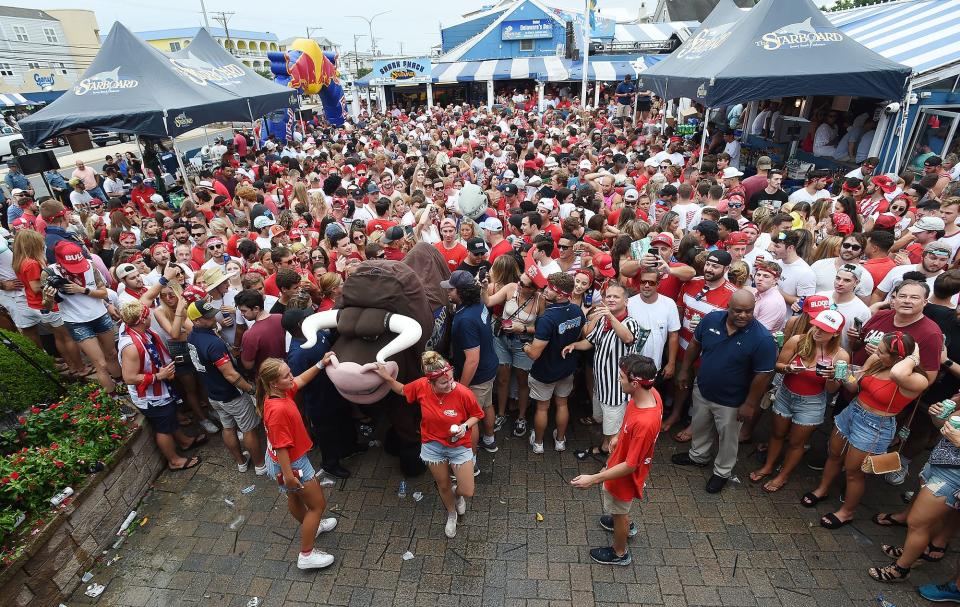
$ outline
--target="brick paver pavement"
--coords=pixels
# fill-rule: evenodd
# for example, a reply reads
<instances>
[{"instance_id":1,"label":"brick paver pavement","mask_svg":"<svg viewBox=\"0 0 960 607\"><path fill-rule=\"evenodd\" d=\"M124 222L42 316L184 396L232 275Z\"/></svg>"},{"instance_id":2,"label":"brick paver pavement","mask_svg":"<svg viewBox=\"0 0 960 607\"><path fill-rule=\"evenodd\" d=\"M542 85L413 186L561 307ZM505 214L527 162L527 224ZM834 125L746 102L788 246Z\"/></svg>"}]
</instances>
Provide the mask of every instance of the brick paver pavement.
<instances>
[{"instance_id":1,"label":"brick paver pavement","mask_svg":"<svg viewBox=\"0 0 960 607\"><path fill-rule=\"evenodd\" d=\"M344 484L327 490L329 505L340 518L337 530L320 538L317 545L338 559L328 570L303 572L296 568L297 531L273 480L237 472L218 439L203 448L204 463L195 471L162 474L141 510L150 520L117 551L110 551L95 571L94 581L108 585L98 602L83 596L81 587L67 605L156 606L245 606L252 597L260 597L262 606L334 605L541 606L591 605L740 606L873 606L880 591L897 607L926 604L915 592L915 585L950 577L957 563L952 553L941 563L915 569L908 583L884 586L867 578L866 567L886 563L879 544L903 542L904 530L877 527L868 520L878 509L898 506L900 490L915 488L916 481L894 490L875 478L869 481L865 502L855 523L833 532L820 528L817 517L836 508L837 491L814 511L799 506L798 497L814 486L815 474L802 466L790 484L773 496L750 484L746 474L757 466L750 444L744 447L735 473L744 482L731 484L718 496L703 491L710 469L676 467L668 459L683 447L662 434L645 499L634 514L640 533L630 541L634 563L626 568L597 565L589 559L588 548L609 544L611 536L597 526L601 503L596 490L578 491L560 481L598 469L596 461L578 462L572 452L590 443L590 430L573 426L567 453L555 453L548 438L545 456L532 455L525 439L509 437L508 424L501 433L499 453L479 455L482 475L453 541L443 536L444 513L428 475L410 481L406 499L396 496L400 479L396 460L377 448L345 462L355 475ZM409 548L416 558L404 562L400 556ZM822 428L815 436L819 448L826 438ZM116 552L122 557L109 567L104 564ZM239 490L255 483L255 492L245 495ZM423 491L423 501L414 502L413 492Z\"/></svg>"}]
</instances>

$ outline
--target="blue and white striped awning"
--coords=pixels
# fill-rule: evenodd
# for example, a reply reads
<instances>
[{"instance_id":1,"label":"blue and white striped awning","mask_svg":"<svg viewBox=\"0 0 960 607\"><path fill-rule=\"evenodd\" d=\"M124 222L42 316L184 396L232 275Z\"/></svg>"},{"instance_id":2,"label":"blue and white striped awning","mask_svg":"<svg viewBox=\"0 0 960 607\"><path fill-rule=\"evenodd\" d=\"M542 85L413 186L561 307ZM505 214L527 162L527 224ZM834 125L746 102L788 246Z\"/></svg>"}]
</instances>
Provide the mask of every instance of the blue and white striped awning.
<instances>
[{"instance_id":1,"label":"blue and white striped awning","mask_svg":"<svg viewBox=\"0 0 960 607\"><path fill-rule=\"evenodd\" d=\"M614 31L614 42L630 42L647 43L668 42L675 34L682 43L688 38L691 32L699 27L699 22L693 21L681 22L656 23L616 24Z\"/></svg>"},{"instance_id":2,"label":"blue and white striped awning","mask_svg":"<svg viewBox=\"0 0 960 607\"><path fill-rule=\"evenodd\" d=\"M569 79L569 71L570 61L559 57L533 57L529 58L501 59L497 60L456 62L433 65L433 82L438 84L475 81L526 79L545 81L564 81Z\"/></svg>"},{"instance_id":3,"label":"blue and white striped awning","mask_svg":"<svg viewBox=\"0 0 960 607\"><path fill-rule=\"evenodd\" d=\"M960 0L904 0L826 14L839 29L865 46L889 59L913 68L915 87L960 73Z\"/></svg>"},{"instance_id":4,"label":"blue and white striped awning","mask_svg":"<svg viewBox=\"0 0 960 607\"><path fill-rule=\"evenodd\" d=\"M629 75L635 78L644 71L668 55L644 55L632 61L624 61L604 59L588 60L588 81L610 82L622 80L624 76ZM571 64L570 73L570 80L578 81L582 79L582 61Z\"/></svg>"},{"instance_id":5,"label":"blue and white striped awning","mask_svg":"<svg viewBox=\"0 0 960 607\"><path fill-rule=\"evenodd\" d=\"M18 93L8 93L4 94L0 94L0 107L10 107L18 105L29 105L32 103Z\"/></svg>"}]
</instances>

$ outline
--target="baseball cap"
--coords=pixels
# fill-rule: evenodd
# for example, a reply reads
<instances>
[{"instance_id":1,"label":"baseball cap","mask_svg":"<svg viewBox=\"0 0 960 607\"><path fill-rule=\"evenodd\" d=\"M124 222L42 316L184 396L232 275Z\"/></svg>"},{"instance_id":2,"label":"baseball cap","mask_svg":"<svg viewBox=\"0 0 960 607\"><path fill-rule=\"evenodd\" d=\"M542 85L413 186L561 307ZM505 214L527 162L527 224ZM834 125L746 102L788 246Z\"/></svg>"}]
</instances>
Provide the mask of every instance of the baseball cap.
<instances>
[{"instance_id":1,"label":"baseball cap","mask_svg":"<svg viewBox=\"0 0 960 607\"><path fill-rule=\"evenodd\" d=\"M743 176L743 172L738 169L734 167L726 167L722 172L721 178L726 179L735 178Z\"/></svg>"},{"instance_id":2,"label":"baseball cap","mask_svg":"<svg viewBox=\"0 0 960 607\"><path fill-rule=\"evenodd\" d=\"M722 266L729 266L732 262L732 258L728 252L721 250L714 250L709 253L706 259L714 262Z\"/></svg>"},{"instance_id":3,"label":"baseball cap","mask_svg":"<svg viewBox=\"0 0 960 607\"><path fill-rule=\"evenodd\" d=\"M758 170L767 170L771 169L773 165L772 160L769 156L760 156L757 160L755 165Z\"/></svg>"},{"instance_id":4,"label":"baseball cap","mask_svg":"<svg viewBox=\"0 0 960 607\"><path fill-rule=\"evenodd\" d=\"M728 246L745 245L749 244L749 237L745 233L740 231L736 231L729 234L725 244Z\"/></svg>"},{"instance_id":5,"label":"baseball cap","mask_svg":"<svg viewBox=\"0 0 960 607\"><path fill-rule=\"evenodd\" d=\"M466 247L469 252L476 255L483 255L487 253L488 249L485 242L482 238L475 237L467 240L466 243Z\"/></svg>"},{"instance_id":6,"label":"baseball cap","mask_svg":"<svg viewBox=\"0 0 960 607\"><path fill-rule=\"evenodd\" d=\"M612 256L607 253L603 253L602 252L594 255L592 259L592 267L601 275L608 278L612 278L616 275L616 271L613 266Z\"/></svg>"},{"instance_id":7,"label":"baseball cap","mask_svg":"<svg viewBox=\"0 0 960 607\"><path fill-rule=\"evenodd\" d=\"M218 313L218 309L202 299L192 302L187 308L187 316L191 321L195 321L200 318L212 318Z\"/></svg>"},{"instance_id":8,"label":"baseball cap","mask_svg":"<svg viewBox=\"0 0 960 607\"><path fill-rule=\"evenodd\" d=\"M896 184L888 175L877 175L871 178L871 182L878 187L885 193L891 193L897 188Z\"/></svg>"},{"instance_id":9,"label":"baseball cap","mask_svg":"<svg viewBox=\"0 0 960 607\"><path fill-rule=\"evenodd\" d=\"M874 228L887 229L891 229L899 222L899 218L894 215L887 213L881 213L876 219L874 223Z\"/></svg>"},{"instance_id":10,"label":"baseball cap","mask_svg":"<svg viewBox=\"0 0 960 607\"><path fill-rule=\"evenodd\" d=\"M937 166L941 166L943 161L941 157L937 156L931 156L924 160L924 166L930 167Z\"/></svg>"},{"instance_id":11,"label":"baseball cap","mask_svg":"<svg viewBox=\"0 0 960 607\"><path fill-rule=\"evenodd\" d=\"M945 223L940 217L924 216L917 221L914 225L909 227L909 231L915 234L924 231L941 231L945 230Z\"/></svg>"},{"instance_id":12,"label":"baseball cap","mask_svg":"<svg viewBox=\"0 0 960 607\"><path fill-rule=\"evenodd\" d=\"M509 184L502 185L501 188L505 195L511 196L518 194L518 187L512 183L507 183Z\"/></svg>"},{"instance_id":13,"label":"baseball cap","mask_svg":"<svg viewBox=\"0 0 960 607\"><path fill-rule=\"evenodd\" d=\"M444 289L450 289L459 288L475 284L476 282L474 277L470 272L463 270L456 270L451 274L450 278L440 283L440 287Z\"/></svg>"},{"instance_id":14,"label":"baseball cap","mask_svg":"<svg viewBox=\"0 0 960 607\"><path fill-rule=\"evenodd\" d=\"M674 245L674 239L672 235L668 233L657 233L652 236L651 242L651 246L660 245L667 246L672 249Z\"/></svg>"},{"instance_id":15,"label":"baseball cap","mask_svg":"<svg viewBox=\"0 0 960 607\"><path fill-rule=\"evenodd\" d=\"M940 240L926 244L923 248L923 253L933 253L939 256L950 257L952 253L952 247L947 242Z\"/></svg>"},{"instance_id":16,"label":"baseball cap","mask_svg":"<svg viewBox=\"0 0 960 607\"><path fill-rule=\"evenodd\" d=\"M693 227L693 230L703 233L704 232L719 232L719 227L717 223L711 220L703 220L699 223Z\"/></svg>"},{"instance_id":17,"label":"baseball cap","mask_svg":"<svg viewBox=\"0 0 960 607\"><path fill-rule=\"evenodd\" d=\"M500 219L493 217L488 217L479 223L479 227L484 230L492 232L503 232L503 225Z\"/></svg>"},{"instance_id":18,"label":"baseball cap","mask_svg":"<svg viewBox=\"0 0 960 607\"><path fill-rule=\"evenodd\" d=\"M579 162L578 167L581 169L590 169L592 168L592 164L588 159L584 159Z\"/></svg>"},{"instance_id":19,"label":"baseball cap","mask_svg":"<svg viewBox=\"0 0 960 607\"><path fill-rule=\"evenodd\" d=\"M623 197L625 201L637 201L639 198L639 194L637 190L633 188L630 188L624 191Z\"/></svg>"},{"instance_id":20,"label":"baseball cap","mask_svg":"<svg viewBox=\"0 0 960 607\"><path fill-rule=\"evenodd\" d=\"M271 239L286 233L286 229L279 225L271 225L269 232Z\"/></svg>"},{"instance_id":21,"label":"baseball cap","mask_svg":"<svg viewBox=\"0 0 960 607\"><path fill-rule=\"evenodd\" d=\"M184 299L188 302L192 303L207 298L207 291L198 285L189 285L184 288L182 295Z\"/></svg>"},{"instance_id":22,"label":"baseball cap","mask_svg":"<svg viewBox=\"0 0 960 607\"><path fill-rule=\"evenodd\" d=\"M17 196L21 194L25 193L25 190L18 188L13 188L11 191L11 196Z\"/></svg>"},{"instance_id":23,"label":"baseball cap","mask_svg":"<svg viewBox=\"0 0 960 607\"><path fill-rule=\"evenodd\" d=\"M812 318L822 311L829 309L831 305L830 300L828 297L820 295L811 295L806 297L802 310Z\"/></svg>"},{"instance_id":24,"label":"baseball cap","mask_svg":"<svg viewBox=\"0 0 960 607\"><path fill-rule=\"evenodd\" d=\"M261 216L254 218L254 226L258 231L266 227L275 225L276 223L274 219L265 215L261 215Z\"/></svg>"},{"instance_id":25,"label":"baseball cap","mask_svg":"<svg viewBox=\"0 0 960 607\"><path fill-rule=\"evenodd\" d=\"M123 263L118 266L115 272L118 280L123 280L127 277L138 272L137 268L134 264L130 263Z\"/></svg>"},{"instance_id":26,"label":"baseball cap","mask_svg":"<svg viewBox=\"0 0 960 607\"><path fill-rule=\"evenodd\" d=\"M382 239L382 242L387 244L403 239L405 234L403 228L396 226L391 226L386 230Z\"/></svg>"},{"instance_id":27,"label":"baseball cap","mask_svg":"<svg viewBox=\"0 0 960 607\"><path fill-rule=\"evenodd\" d=\"M194 187L197 189L204 189L213 191L214 189L213 184L208 180L202 180Z\"/></svg>"},{"instance_id":28,"label":"baseball cap","mask_svg":"<svg viewBox=\"0 0 960 607\"><path fill-rule=\"evenodd\" d=\"M815 317L810 319L810 324L830 334L835 334L841 331L845 321L844 317L839 311L830 309L820 311Z\"/></svg>"},{"instance_id":29,"label":"baseball cap","mask_svg":"<svg viewBox=\"0 0 960 607\"><path fill-rule=\"evenodd\" d=\"M863 270L861 266L854 264L842 264L836 271L845 271L851 273L858 281L862 279Z\"/></svg>"},{"instance_id":30,"label":"baseball cap","mask_svg":"<svg viewBox=\"0 0 960 607\"><path fill-rule=\"evenodd\" d=\"M58 264L63 267L66 271L75 274L79 274L84 272L91 267L86 259L80 246L75 243L68 240L61 240L55 245L54 250L55 258Z\"/></svg>"},{"instance_id":31,"label":"baseball cap","mask_svg":"<svg viewBox=\"0 0 960 607\"><path fill-rule=\"evenodd\" d=\"M372 194L381 192L379 187L376 183L371 181L367 185L366 190L368 194Z\"/></svg>"},{"instance_id":32,"label":"baseball cap","mask_svg":"<svg viewBox=\"0 0 960 607\"><path fill-rule=\"evenodd\" d=\"M339 224L335 223L331 223L326 226L324 233L325 238L331 238L337 235L345 235L346 233L345 229Z\"/></svg>"}]
</instances>

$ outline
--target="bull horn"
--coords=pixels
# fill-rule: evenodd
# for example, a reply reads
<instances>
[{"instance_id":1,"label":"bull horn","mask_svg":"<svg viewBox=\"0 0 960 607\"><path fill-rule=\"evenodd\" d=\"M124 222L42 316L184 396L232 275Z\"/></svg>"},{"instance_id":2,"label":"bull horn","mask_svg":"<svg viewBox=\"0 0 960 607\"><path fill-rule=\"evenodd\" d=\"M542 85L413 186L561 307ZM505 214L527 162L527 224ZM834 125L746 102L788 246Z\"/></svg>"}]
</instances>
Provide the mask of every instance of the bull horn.
<instances>
[{"instance_id":1,"label":"bull horn","mask_svg":"<svg viewBox=\"0 0 960 607\"><path fill-rule=\"evenodd\" d=\"M388 358L414 345L420 340L422 333L422 328L418 322L408 316L397 314L391 314L389 318L388 328L398 335L383 347L376 355L376 362L385 363ZM308 347L305 343L303 347Z\"/></svg>"},{"instance_id":2,"label":"bull horn","mask_svg":"<svg viewBox=\"0 0 960 607\"><path fill-rule=\"evenodd\" d=\"M318 331L326 329L333 329L337 327L337 322L338 310L327 310L329 311L320 312L313 314L304 319L301 326L305 341L302 347L308 349L316 345Z\"/></svg>"}]
</instances>

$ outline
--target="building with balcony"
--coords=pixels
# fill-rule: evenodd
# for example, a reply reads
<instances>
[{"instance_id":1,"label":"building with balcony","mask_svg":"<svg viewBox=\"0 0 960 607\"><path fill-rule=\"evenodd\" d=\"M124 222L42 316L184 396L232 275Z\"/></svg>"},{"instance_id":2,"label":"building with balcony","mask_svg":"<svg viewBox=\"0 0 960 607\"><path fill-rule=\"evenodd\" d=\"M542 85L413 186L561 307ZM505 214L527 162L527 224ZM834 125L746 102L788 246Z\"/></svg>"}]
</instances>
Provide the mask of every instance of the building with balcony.
<instances>
[{"instance_id":1,"label":"building with balcony","mask_svg":"<svg viewBox=\"0 0 960 607\"><path fill-rule=\"evenodd\" d=\"M85 71L100 48L100 33L94 12L86 10L45 10L0 6L0 107L27 102L49 102L59 96Z\"/></svg>"},{"instance_id":2,"label":"building with balcony","mask_svg":"<svg viewBox=\"0 0 960 607\"><path fill-rule=\"evenodd\" d=\"M319 36L314 36L310 38L315 41L320 47L322 51L327 52L338 51L339 49L337 44L325 37ZM280 43L281 48L287 48L296 40L303 38L302 36L295 36L284 39Z\"/></svg>"},{"instance_id":3,"label":"building with balcony","mask_svg":"<svg viewBox=\"0 0 960 607\"><path fill-rule=\"evenodd\" d=\"M284 50L285 46L281 44L277 35L272 33L230 29L229 33L220 27L212 27L208 30L215 40L247 66L257 70L269 70L268 52ZM154 47L165 52L175 52L187 47L200 28L196 27L135 32L136 35Z\"/></svg>"}]
</instances>

